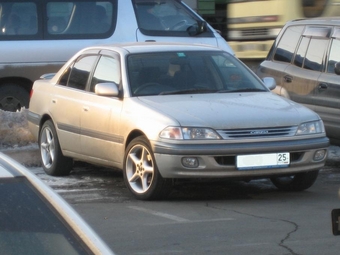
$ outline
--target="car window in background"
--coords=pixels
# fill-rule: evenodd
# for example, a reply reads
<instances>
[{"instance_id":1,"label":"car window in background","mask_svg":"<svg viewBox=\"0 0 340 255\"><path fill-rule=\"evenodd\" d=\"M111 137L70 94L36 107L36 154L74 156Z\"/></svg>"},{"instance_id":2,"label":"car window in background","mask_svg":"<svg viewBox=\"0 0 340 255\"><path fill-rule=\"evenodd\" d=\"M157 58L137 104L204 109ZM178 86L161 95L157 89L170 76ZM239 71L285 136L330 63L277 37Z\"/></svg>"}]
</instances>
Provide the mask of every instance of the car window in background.
<instances>
[{"instance_id":1,"label":"car window in background","mask_svg":"<svg viewBox=\"0 0 340 255\"><path fill-rule=\"evenodd\" d=\"M58 255L63 254L67 255L86 254L93 254L60 216L47 201L42 198L34 189L29 182L22 177L7 179L3 177L0 182L0 253L10 255L28 254L41 255Z\"/></svg>"},{"instance_id":2,"label":"car window in background","mask_svg":"<svg viewBox=\"0 0 340 255\"><path fill-rule=\"evenodd\" d=\"M294 54L296 46L298 42L301 35L301 33L304 28L304 26L292 26L287 29L279 42L277 49L274 56L274 60L290 63Z\"/></svg>"},{"instance_id":3,"label":"car window in background","mask_svg":"<svg viewBox=\"0 0 340 255\"><path fill-rule=\"evenodd\" d=\"M196 16L179 1L173 0L133 0L136 15L138 24L140 29L143 34L148 35L161 35L165 36L176 35L183 35L187 36L189 32L187 32L190 27L199 27L201 20ZM212 36L212 32L208 28L204 31L202 31L205 36L209 35L209 32Z\"/></svg>"},{"instance_id":4,"label":"car window in background","mask_svg":"<svg viewBox=\"0 0 340 255\"><path fill-rule=\"evenodd\" d=\"M299 67L302 67L303 65L303 64L307 50L309 42L310 42L310 38L306 37L303 37L301 41L298 49L294 60L294 64Z\"/></svg>"},{"instance_id":5,"label":"car window in background","mask_svg":"<svg viewBox=\"0 0 340 255\"><path fill-rule=\"evenodd\" d=\"M48 2L43 6L38 6L39 2L28 2L18 1L0 3L0 40L23 40L46 39L71 39L108 38L113 32L115 28L117 15L117 0L95 1L81 1L54 1ZM38 11L42 8L45 12ZM38 26L38 21L43 23Z\"/></svg>"},{"instance_id":6,"label":"car window in background","mask_svg":"<svg viewBox=\"0 0 340 255\"><path fill-rule=\"evenodd\" d=\"M89 56L85 56L77 60L73 66L70 75L68 83L68 87L74 88L82 90L85 90L89 77L90 73L92 70L97 59L97 55L91 55Z\"/></svg>"},{"instance_id":7,"label":"car window in background","mask_svg":"<svg viewBox=\"0 0 340 255\"><path fill-rule=\"evenodd\" d=\"M328 73L334 73L335 64L340 61L340 40L338 39L333 39L332 42L331 49L330 51L328 63L327 70Z\"/></svg>"},{"instance_id":8,"label":"car window in background","mask_svg":"<svg viewBox=\"0 0 340 255\"><path fill-rule=\"evenodd\" d=\"M323 63L323 57L328 44L328 40L324 39L320 39L312 38L309 44L308 49L306 55L306 59L305 59L303 68L315 71L322 71Z\"/></svg>"},{"instance_id":9,"label":"car window in background","mask_svg":"<svg viewBox=\"0 0 340 255\"><path fill-rule=\"evenodd\" d=\"M74 1L66 2L56 2L47 2L47 32L51 35L64 35L68 36L73 35L80 35L93 34L97 37L101 34L105 35L115 23L116 17L116 11L117 9L115 1L102 1L94 2L96 1L72 2Z\"/></svg>"},{"instance_id":10,"label":"car window in background","mask_svg":"<svg viewBox=\"0 0 340 255\"><path fill-rule=\"evenodd\" d=\"M33 35L38 32L37 13L37 5L33 2L10 2L6 3L0 3L0 19L1 31L0 36L12 36L29 35Z\"/></svg>"},{"instance_id":11,"label":"car window in background","mask_svg":"<svg viewBox=\"0 0 340 255\"><path fill-rule=\"evenodd\" d=\"M90 91L94 93L95 85L99 83L113 82L117 84L120 84L121 75L120 72L120 64L118 60L114 58L105 56L102 56L99 61L98 63L91 82L90 87Z\"/></svg>"}]
</instances>

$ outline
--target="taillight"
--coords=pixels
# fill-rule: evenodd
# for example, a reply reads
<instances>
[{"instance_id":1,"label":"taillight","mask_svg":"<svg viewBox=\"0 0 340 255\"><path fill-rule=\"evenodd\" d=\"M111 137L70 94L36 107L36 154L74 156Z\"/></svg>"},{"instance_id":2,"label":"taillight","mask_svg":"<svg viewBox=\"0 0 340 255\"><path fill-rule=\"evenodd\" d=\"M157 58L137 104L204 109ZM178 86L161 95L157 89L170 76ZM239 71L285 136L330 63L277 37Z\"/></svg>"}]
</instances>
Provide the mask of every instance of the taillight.
<instances>
[{"instance_id":1,"label":"taillight","mask_svg":"<svg viewBox=\"0 0 340 255\"><path fill-rule=\"evenodd\" d=\"M33 93L33 89L31 89L30 94L30 98L32 98Z\"/></svg>"}]
</instances>

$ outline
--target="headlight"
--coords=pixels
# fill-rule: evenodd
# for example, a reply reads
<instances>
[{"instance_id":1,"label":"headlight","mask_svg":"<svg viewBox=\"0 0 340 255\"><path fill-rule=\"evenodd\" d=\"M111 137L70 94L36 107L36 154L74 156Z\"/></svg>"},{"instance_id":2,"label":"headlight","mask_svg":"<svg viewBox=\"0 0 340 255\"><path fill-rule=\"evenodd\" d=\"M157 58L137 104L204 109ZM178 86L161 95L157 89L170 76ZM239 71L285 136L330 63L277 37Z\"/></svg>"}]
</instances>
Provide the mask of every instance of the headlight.
<instances>
[{"instance_id":1,"label":"headlight","mask_svg":"<svg viewBox=\"0 0 340 255\"><path fill-rule=\"evenodd\" d=\"M300 135L313 134L320 133L324 132L324 126L322 121L320 120L318 121L308 122L300 124L296 133L296 135Z\"/></svg>"},{"instance_id":2,"label":"headlight","mask_svg":"<svg viewBox=\"0 0 340 255\"><path fill-rule=\"evenodd\" d=\"M198 140L213 139L213 140L217 139L221 139L221 138L214 130L209 128L191 127L168 127L161 131L160 136L161 138L172 139L177 139L194 140Z\"/></svg>"}]
</instances>

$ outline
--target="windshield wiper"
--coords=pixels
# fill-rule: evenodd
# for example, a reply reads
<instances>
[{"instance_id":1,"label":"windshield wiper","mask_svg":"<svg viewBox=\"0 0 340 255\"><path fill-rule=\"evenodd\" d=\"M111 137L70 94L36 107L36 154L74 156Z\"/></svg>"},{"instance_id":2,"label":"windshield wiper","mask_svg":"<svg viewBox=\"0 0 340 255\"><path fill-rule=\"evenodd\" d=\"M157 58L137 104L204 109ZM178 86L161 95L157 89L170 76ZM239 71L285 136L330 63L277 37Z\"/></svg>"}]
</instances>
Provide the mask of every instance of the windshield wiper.
<instances>
[{"instance_id":1,"label":"windshield wiper","mask_svg":"<svg viewBox=\"0 0 340 255\"><path fill-rule=\"evenodd\" d=\"M218 93L227 93L242 92L266 92L266 90L257 88L241 88L243 89L229 90L219 90Z\"/></svg>"},{"instance_id":2,"label":"windshield wiper","mask_svg":"<svg viewBox=\"0 0 340 255\"><path fill-rule=\"evenodd\" d=\"M181 90L169 91L165 91L160 93L160 95L164 95L179 94L191 94L208 93L214 93L218 91L216 89L200 88L193 88L191 89Z\"/></svg>"}]
</instances>

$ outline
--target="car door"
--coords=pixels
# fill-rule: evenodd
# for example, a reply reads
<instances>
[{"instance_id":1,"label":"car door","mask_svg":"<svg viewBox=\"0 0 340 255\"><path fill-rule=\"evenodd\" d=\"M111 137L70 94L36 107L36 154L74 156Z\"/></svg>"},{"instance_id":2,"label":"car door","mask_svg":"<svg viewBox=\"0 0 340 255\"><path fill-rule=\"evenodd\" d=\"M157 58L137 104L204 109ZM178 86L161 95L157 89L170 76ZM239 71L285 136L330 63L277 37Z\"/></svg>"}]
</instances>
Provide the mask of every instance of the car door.
<instances>
[{"instance_id":1,"label":"car door","mask_svg":"<svg viewBox=\"0 0 340 255\"><path fill-rule=\"evenodd\" d=\"M326 38L310 37L304 36L301 41L294 59L293 65L289 66L286 70L284 77L284 81L283 85L289 93L291 99L299 103L303 104L312 109L314 109L315 101L315 96L318 80L324 67L324 55L330 41Z\"/></svg>"},{"instance_id":2,"label":"car door","mask_svg":"<svg viewBox=\"0 0 340 255\"><path fill-rule=\"evenodd\" d=\"M286 69L291 66L297 46L300 40L300 38L305 27L303 26L292 26L283 31L282 36L277 38L273 46L268 55L267 59L262 62L257 72L257 73L261 78L269 76L275 78L277 86L273 92L279 95L290 98L290 95L284 87L286 84L285 78L287 76Z\"/></svg>"},{"instance_id":3,"label":"car door","mask_svg":"<svg viewBox=\"0 0 340 255\"><path fill-rule=\"evenodd\" d=\"M99 83L114 83L120 85L121 79L119 55L108 51L102 51L103 55L100 56L98 63L94 71L91 81L89 82L88 91L83 97L81 115L81 142L82 154L95 160L104 160L117 162L119 158L117 154L117 147L122 146L123 142L123 138L119 134L119 123L121 110L123 101L117 97L106 97L95 94L95 85Z\"/></svg>"},{"instance_id":4,"label":"car door","mask_svg":"<svg viewBox=\"0 0 340 255\"><path fill-rule=\"evenodd\" d=\"M82 56L75 61L64 73L59 81L59 84L55 86L55 91L51 91L52 97L52 103L51 112L56 124L61 148L68 153L74 153L78 154L81 152L80 148L80 144L81 106L81 100L85 93L85 90L91 69L95 62L97 56Z\"/></svg>"},{"instance_id":5,"label":"car door","mask_svg":"<svg viewBox=\"0 0 340 255\"><path fill-rule=\"evenodd\" d=\"M330 50L326 71L327 72L322 73L318 80L315 99L315 110L320 116L323 120L325 124L328 137L336 137L336 134L339 138L340 128L340 76L335 73L335 63L340 62L340 39L333 38Z\"/></svg>"}]
</instances>

